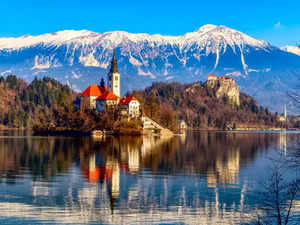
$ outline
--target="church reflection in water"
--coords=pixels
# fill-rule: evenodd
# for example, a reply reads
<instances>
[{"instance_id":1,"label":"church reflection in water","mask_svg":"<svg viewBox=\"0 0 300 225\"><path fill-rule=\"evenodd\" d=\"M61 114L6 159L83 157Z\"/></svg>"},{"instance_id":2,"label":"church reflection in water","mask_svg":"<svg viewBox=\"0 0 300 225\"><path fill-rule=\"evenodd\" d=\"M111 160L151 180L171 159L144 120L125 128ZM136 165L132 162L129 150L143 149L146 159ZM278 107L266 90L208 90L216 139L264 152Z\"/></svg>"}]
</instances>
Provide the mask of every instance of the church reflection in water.
<instances>
[{"instance_id":1,"label":"church reflection in water","mask_svg":"<svg viewBox=\"0 0 300 225\"><path fill-rule=\"evenodd\" d=\"M251 212L242 213L247 202L247 184L250 178L240 176L241 170L247 171L247 166L252 164L262 155L278 147L286 151L288 143L298 139L299 135L240 133L202 132L200 133L188 133L183 136L166 139L162 139L155 137L123 137L117 138L109 137L99 140L94 140L90 138L67 138L9 137L0 139L0 217L19 217L41 221L55 221L61 223L75 222L84 223L96 221L108 224L124 223L129 224L158 223L162 217L167 221L183 222L193 224L201 219L201 224L238 224L243 220L251 219Z\"/></svg>"}]
</instances>

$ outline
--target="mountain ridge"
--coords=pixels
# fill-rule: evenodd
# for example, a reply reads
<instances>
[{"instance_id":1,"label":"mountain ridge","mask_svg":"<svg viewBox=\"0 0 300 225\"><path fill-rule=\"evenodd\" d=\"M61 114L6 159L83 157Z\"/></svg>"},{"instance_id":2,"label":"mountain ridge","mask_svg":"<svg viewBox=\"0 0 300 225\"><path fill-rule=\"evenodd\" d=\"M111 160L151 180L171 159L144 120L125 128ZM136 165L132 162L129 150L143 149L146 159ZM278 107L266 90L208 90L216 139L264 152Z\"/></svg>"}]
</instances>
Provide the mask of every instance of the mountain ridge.
<instances>
[{"instance_id":1,"label":"mountain ridge","mask_svg":"<svg viewBox=\"0 0 300 225\"><path fill-rule=\"evenodd\" d=\"M291 53L295 54L300 56L300 46L291 46L287 45L280 48L280 49L288 52Z\"/></svg>"},{"instance_id":2,"label":"mountain ridge","mask_svg":"<svg viewBox=\"0 0 300 225\"><path fill-rule=\"evenodd\" d=\"M0 71L1 75L13 73L29 82L36 76L49 76L69 85L77 91L83 90L90 83L98 83L102 77L106 77L112 54L114 48L118 59L118 66L123 78L122 81L123 93L135 89L141 89L155 81L175 81L183 83L189 83L198 80L205 81L208 74L212 73L229 76L235 78L241 90L253 96L262 104L278 112L283 101L278 100L285 98L284 103L290 101L284 97L284 93L290 87L300 70L300 56L282 50L263 40L257 40L239 31L223 26L205 25L194 31L177 36L167 36L156 34L151 35L146 33L134 34L123 31L118 31L99 33L83 30L79 31L69 30L35 36L24 36L16 38L0 38Z\"/></svg>"},{"instance_id":3,"label":"mountain ridge","mask_svg":"<svg viewBox=\"0 0 300 225\"><path fill-rule=\"evenodd\" d=\"M235 33L237 37L241 37L246 40L246 39L254 45L264 46L269 44L262 40L257 40L243 33L233 29L226 27L222 25L218 26L209 24L202 26L193 32L188 32L182 35L175 36L167 35L156 34L138 33L131 33L124 31L110 31L102 33L99 33L87 30L66 30L58 31L53 33L49 33L38 35L25 35L18 37L0 37L0 50L7 49L18 49L23 47L27 47L33 45L37 45L42 43L63 44L74 41L75 43L78 39L82 40L88 37L91 39L89 43L94 41L111 40L114 48L118 45L123 41L133 41L137 42L141 41L150 40L154 42L162 42L166 41L171 42L173 41L172 45L173 44L183 45L185 41L195 42L194 38L198 38L201 36L214 31L226 30ZM82 44L86 44L88 43L82 42L76 42ZM122 36L123 40L118 37Z\"/></svg>"}]
</instances>

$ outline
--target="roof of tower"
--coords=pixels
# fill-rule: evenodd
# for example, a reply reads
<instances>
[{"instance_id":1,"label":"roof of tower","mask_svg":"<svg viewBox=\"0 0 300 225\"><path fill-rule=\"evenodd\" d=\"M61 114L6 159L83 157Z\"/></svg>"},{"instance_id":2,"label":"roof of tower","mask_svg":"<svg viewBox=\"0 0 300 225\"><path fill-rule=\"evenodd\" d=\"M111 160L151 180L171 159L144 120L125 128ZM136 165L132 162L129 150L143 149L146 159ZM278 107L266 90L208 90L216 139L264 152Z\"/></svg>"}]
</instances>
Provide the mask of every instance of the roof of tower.
<instances>
[{"instance_id":1,"label":"roof of tower","mask_svg":"<svg viewBox=\"0 0 300 225\"><path fill-rule=\"evenodd\" d=\"M117 66L117 62L116 58L115 49L113 52L113 59L112 57L110 72L113 73L119 73L118 70Z\"/></svg>"}]
</instances>

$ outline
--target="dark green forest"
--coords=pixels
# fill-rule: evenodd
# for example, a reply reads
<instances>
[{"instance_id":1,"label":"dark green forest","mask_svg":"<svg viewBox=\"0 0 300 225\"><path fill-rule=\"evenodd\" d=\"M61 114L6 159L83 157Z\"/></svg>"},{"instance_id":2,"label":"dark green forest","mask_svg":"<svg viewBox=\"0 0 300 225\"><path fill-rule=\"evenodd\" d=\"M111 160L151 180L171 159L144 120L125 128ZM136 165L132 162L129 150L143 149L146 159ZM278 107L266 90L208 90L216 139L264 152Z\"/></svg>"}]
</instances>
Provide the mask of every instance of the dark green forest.
<instances>
[{"instance_id":1,"label":"dark green forest","mask_svg":"<svg viewBox=\"0 0 300 225\"><path fill-rule=\"evenodd\" d=\"M38 124L50 122L55 119L56 113L60 111L63 112L71 112L73 109L73 102L76 96L76 95L67 85L63 85L57 81L51 78L35 79L29 84L13 75L10 75L5 78L1 77L0 82L0 98L1 102L0 109L0 123L5 126L17 128L32 127Z\"/></svg>"}]
</instances>

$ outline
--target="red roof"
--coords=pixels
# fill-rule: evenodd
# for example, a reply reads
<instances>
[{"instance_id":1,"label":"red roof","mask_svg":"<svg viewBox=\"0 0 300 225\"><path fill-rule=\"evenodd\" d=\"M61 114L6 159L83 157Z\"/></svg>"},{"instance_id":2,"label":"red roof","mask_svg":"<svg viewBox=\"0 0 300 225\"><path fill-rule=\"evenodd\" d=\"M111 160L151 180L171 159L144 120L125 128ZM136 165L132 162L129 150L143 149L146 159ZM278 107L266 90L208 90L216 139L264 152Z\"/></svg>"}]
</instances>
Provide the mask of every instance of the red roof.
<instances>
[{"instance_id":1,"label":"red roof","mask_svg":"<svg viewBox=\"0 0 300 225\"><path fill-rule=\"evenodd\" d=\"M95 168L95 170L85 170L84 173L86 178L88 178L88 181L91 183L97 183L97 182L99 179L101 174L101 170L99 168Z\"/></svg>"},{"instance_id":2,"label":"red roof","mask_svg":"<svg viewBox=\"0 0 300 225\"><path fill-rule=\"evenodd\" d=\"M216 77L216 75L210 75L212 74L208 75L208 77Z\"/></svg>"},{"instance_id":3,"label":"red roof","mask_svg":"<svg viewBox=\"0 0 300 225\"><path fill-rule=\"evenodd\" d=\"M129 97L124 97L121 99L119 104L123 105L127 105L133 100L137 100L135 97L131 96Z\"/></svg>"},{"instance_id":4,"label":"red roof","mask_svg":"<svg viewBox=\"0 0 300 225\"><path fill-rule=\"evenodd\" d=\"M233 78L224 76L220 76L222 77L219 77L219 79L229 80L233 80Z\"/></svg>"},{"instance_id":5,"label":"red roof","mask_svg":"<svg viewBox=\"0 0 300 225\"><path fill-rule=\"evenodd\" d=\"M85 176L88 180L88 182L93 183L97 183L100 178L101 180L110 179L112 176L113 170L111 168L101 167L97 167L93 170L88 170L90 169L84 170L83 171Z\"/></svg>"},{"instance_id":6,"label":"red roof","mask_svg":"<svg viewBox=\"0 0 300 225\"><path fill-rule=\"evenodd\" d=\"M107 91L107 87L106 86L102 87L97 85L90 85L87 89L80 94L81 97L88 96L88 97L91 96L99 96L103 94L103 93Z\"/></svg>"},{"instance_id":7,"label":"red roof","mask_svg":"<svg viewBox=\"0 0 300 225\"><path fill-rule=\"evenodd\" d=\"M105 92L99 96L96 100L118 100L119 97L114 94L114 93L110 91L107 91Z\"/></svg>"}]
</instances>

